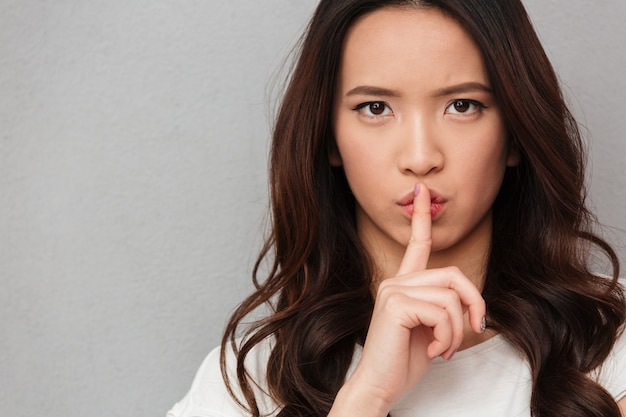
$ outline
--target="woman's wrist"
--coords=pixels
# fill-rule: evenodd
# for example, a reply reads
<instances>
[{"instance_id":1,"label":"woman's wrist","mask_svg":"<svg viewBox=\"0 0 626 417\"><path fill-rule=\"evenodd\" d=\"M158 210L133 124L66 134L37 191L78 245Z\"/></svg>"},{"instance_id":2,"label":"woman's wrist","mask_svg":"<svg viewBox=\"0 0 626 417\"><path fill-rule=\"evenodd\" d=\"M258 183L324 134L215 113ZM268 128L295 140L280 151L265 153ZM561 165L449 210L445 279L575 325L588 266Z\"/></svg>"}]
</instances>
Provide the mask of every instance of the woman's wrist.
<instances>
[{"instance_id":1,"label":"woman's wrist","mask_svg":"<svg viewBox=\"0 0 626 417\"><path fill-rule=\"evenodd\" d=\"M360 417L383 417L387 416L391 408L391 404L370 392L362 389L349 381L339 390L328 417L353 417L357 415Z\"/></svg>"}]
</instances>

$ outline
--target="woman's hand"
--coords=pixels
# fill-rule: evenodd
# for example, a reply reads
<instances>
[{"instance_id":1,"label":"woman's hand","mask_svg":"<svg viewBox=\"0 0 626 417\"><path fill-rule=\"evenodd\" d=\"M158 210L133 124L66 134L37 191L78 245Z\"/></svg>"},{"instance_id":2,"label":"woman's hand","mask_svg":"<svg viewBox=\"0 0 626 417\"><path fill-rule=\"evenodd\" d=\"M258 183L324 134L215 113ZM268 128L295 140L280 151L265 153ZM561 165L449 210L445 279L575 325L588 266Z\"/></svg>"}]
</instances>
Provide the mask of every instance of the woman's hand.
<instances>
[{"instance_id":1,"label":"woman's hand","mask_svg":"<svg viewBox=\"0 0 626 417\"><path fill-rule=\"evenodd\" d=\"M354 373L339 392L329 416L338 417L343 415L376 416L385 416L396 402L405 394L414 387L427 371L435 357L451 358L462 343L464 331L464 313L468 311L471 328L478 333L484 331L483 319L486 311L484 300L476 287L458 268L426 269L431 248L431 226L430 197L427 187L416 185L411 237L396 277L384 280L379 286L372 318L361 359Z\"/></svg>"}]
</instances>

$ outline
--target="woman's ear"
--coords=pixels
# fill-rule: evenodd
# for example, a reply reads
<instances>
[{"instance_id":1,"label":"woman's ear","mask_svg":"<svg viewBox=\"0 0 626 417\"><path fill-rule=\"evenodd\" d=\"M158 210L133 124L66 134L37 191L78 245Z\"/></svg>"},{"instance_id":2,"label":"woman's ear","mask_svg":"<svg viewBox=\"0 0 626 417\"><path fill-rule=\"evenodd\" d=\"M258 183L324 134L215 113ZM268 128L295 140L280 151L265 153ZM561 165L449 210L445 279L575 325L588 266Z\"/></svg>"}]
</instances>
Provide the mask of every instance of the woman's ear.
<instances>
[{"instance_id":1,"label":"woman's ear","mask_svg":"<svg viewBox=\"0 0 626 417\"><path fill-rule=\"evenodd\" d=\"M328 158L329 162L332 167L341 167L343 164L342 159L337 146L334 140L332 140L329 145L328 156Z\"/></svg>"}]
</instances>

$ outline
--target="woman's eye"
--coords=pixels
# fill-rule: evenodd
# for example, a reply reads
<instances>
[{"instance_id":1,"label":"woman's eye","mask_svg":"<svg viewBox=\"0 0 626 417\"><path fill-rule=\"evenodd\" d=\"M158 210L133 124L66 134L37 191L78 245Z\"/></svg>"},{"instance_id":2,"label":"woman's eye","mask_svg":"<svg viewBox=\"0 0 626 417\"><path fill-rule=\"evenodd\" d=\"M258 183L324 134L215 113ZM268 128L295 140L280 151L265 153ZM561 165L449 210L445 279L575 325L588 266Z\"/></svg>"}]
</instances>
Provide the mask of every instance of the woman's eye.
<instances>
[{"instance_id":1,"label":"woman's eye","mask_svg":"<svg viewBox=\"0 0 626 417\"><path fill-rule=\"evenodd\" d=\"M452 102L446 109L446 113L457 114L471 114L481 109L486 108L481 103L473 100L464 99L460 99Z\"/></svg>"},{"instance_id":2,"label":"woman's eye","mask_svg":"<svg viewBox=\"0 0 626 417\"><path fill-rule=\"evenodd\" d=\"M369 117L384 116L391 114L391 110L386 103L377 101L378 102L368 102L360 104L353 109Z\"/></svg>"}]
</instances>

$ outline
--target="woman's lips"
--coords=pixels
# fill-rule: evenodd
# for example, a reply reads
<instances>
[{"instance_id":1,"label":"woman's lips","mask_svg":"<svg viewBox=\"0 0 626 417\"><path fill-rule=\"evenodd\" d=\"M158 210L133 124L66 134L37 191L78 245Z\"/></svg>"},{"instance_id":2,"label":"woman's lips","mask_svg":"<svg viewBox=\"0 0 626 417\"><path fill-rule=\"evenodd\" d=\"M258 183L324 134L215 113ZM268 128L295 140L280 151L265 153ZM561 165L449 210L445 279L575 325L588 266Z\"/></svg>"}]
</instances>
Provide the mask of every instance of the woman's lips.
<instances>
[{"instance_id":1,"label":"woman's lips","mask_svg":"<svg viewBox=\"0 0 626 417\"><path fill-rule=\"evenodd\" d=\"M431 209L430 207L431 215L432 219L435 219L441 213L444 208L445 204L445 202L433 202L431 199Z\"/></svg>"},{"instance_id":2,"label":"woman's lips","mask_svg":"<svg viewBox=\"0 0 626 417\"><path fill-rule=\"evenodd\" d=\"M434 219L441 213L445 206L447 200L440 196L437 192L433 190L429 190L431 198L431 207L430 205L431 218ZM412 191L406 195L397 203L408 217L412 217L413 211L413 207L414 195Z\"/></svg>"}]
</instances>

